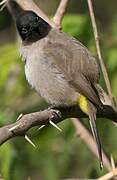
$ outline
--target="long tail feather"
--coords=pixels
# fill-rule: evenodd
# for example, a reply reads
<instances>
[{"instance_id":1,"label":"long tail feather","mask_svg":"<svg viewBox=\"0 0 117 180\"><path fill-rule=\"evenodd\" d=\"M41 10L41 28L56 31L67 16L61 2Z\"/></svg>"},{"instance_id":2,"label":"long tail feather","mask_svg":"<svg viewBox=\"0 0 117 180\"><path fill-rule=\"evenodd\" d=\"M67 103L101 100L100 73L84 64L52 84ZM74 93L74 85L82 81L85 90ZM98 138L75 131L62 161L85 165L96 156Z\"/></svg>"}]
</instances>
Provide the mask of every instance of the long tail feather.
<instances>
[{"instance_id":1,"label":"long tail feather","mask_svg":"<svg viewBox=\"0 0 117 180\"><path fill-rule=\"evenodd\" d=\"M92 133L97 144L98 152L100 160L100 167L102 170L103 166L102 152L102 149L99 137L98 131L96 127L96 121L95 123L96 119L96 114L92 112L89 114L89 116L91 129L92 131Z\"/></svg>"}]
</instances>

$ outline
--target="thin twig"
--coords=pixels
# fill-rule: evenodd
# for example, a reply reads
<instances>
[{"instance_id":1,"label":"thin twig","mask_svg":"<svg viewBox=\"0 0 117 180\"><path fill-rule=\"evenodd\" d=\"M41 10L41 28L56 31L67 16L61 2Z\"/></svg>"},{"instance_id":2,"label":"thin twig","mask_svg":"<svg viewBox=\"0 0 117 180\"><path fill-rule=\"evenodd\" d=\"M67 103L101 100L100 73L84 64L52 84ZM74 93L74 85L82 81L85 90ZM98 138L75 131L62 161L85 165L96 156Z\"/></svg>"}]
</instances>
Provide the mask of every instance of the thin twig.
<instances>
[{"instance_id":1,"label":"thin twig","mask_svg":"<svg viewBox=\"0 0 117 180\"><path fill-rule=\"evenodd\" d=\"M114 170L116 168L113 156L111 154L111 159L110 157L111 161L111 169Z\"/></svg>"},{"instance_id":2,"label":"thin twig","mask_svg":"<svg viewBox=\"0 0 117 180\"><path fill-rule=\"evenodd\" d=\"M97 158L98 160L99 158L99 156L98 155L96 143L93 138L89 131L88 131L80 121L79 119L73 118L72 117L72 121L76 129L77 134L78 134L83 141L84 141L91 151ZM103 161L104 166L109 172L112 168L111 167L111 162L110 164L109 160L105 154L104 151L102 151Z\"/></svg>"},{"instance_id":3,"label":"thin twig","mask_svg":"<svg viewBox=\"0 0 117 180\"><path fill-rule=\"evenodd\" d=\"M55 23L57 28L60 29L61 29L61 23L67 8L69 0L61 0L56 12L53 18L54 23Z\"/></svg>"},{"instance_id":4,"label":"thin twig","mask_svg":"<svg viewBox=\"0 0 117 180\"><path fill-rule=\"evenodd\" d=\"M33 1L34 0L15 0L15 1L22 9L27 10L32 10L36 13L41 17L53 27L56 27L55 23L51 20L50 20L46 14L40 9L40 7L36 5ZM13 0L8 0L11 1Z\"/></svg>"},{"instance_id":5,"label":"thin twig","mask_svg":"<svg viewBox=\"0 0 117 180\"><path fill-rule=\"evenodd\" d=\"M98 180L106 180L113 179L116 175L117 177L117 168L115 168L115 169L103 176L99 178L96 179Z\"/></svg>"},{"instance_id":6,"label":"thin twig","mask_svg":"<svg viewBox=\"0 0 117 180\"><path fill-rule=\"evenodd\" d=\"M110 96L112 105L115 106L114 96L113 98L113 96L111 87L107 71L102 57L100 45L98 32L97 29L96 21L95 19L94 12L92 4L92 0L87 0L88 4L89 10L90 15L93 29L95 40L97 52L99 60L103 75L107 89L109 96Z\"/></svg>"},{"instance_id":7,"label":"thin twig","mask_svg":"<svg viewBox=\"0 0 117 180\"><path fill-rule=\"evenodd\" d=\"M7 5L9 1L10 0L4 0L0 2L0 11L2 11Z\"/></svg>"}]
</instances>

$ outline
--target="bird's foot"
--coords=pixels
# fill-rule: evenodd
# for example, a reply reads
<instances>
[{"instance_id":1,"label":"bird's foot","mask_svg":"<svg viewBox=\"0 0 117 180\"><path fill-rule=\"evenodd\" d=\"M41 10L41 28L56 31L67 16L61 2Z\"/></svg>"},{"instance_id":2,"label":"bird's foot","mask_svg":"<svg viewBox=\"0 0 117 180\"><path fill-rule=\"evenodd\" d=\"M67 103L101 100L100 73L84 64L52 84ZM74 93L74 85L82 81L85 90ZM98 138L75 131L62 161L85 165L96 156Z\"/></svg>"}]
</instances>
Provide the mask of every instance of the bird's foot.
<instances>
[{"instance_id":1,"label":"bird's foot","mask_svg":"<svg viewBox=\"0 0 117 180\"><path fill-rule=\"evenodd\" d=\"M50 120L49 118L49 123L54 127L61 132L63 130L61 129L52 121L58 118L61 118L61 112L57 110L53 109L50 107L48 109L51 113Z\"/></svg>"},{"instance_id":2,"label":"bird's foot","mask_svg":"<svg viewBox=\"0 0 117 180\"><path fill-rule=\"evenodd\" d=\"M59 118L61 118L61 112L59 110L55 109L57 107L53 106L50 106L48 109L49 113L50 111L51 113L50 119L53 120Z\"/></svg>"}]
</instances>

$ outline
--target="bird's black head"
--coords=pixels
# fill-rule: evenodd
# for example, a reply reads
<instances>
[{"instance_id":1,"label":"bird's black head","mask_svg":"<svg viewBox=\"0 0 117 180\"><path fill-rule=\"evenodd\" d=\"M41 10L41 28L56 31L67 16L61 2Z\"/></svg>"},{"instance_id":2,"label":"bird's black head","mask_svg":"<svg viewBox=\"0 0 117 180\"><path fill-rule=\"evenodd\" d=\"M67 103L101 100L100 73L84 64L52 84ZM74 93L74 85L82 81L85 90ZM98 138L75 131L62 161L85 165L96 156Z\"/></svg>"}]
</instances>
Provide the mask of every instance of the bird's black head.
<instances>
[{"instance_id":1,"label":"bird's black head","mask_svg":"<svg viewBox=\"0 0 117 180\"><path fill-rule=\"evenodd\" d=\"M42 38L46 37L46 36L49 32L51 28L51 26L40 17L32 11L24 11L20 14L19 15L16 20L16 25L19 33L23 41L28 42L26 43L34 42Z\"/></svg>"}]
</instances>

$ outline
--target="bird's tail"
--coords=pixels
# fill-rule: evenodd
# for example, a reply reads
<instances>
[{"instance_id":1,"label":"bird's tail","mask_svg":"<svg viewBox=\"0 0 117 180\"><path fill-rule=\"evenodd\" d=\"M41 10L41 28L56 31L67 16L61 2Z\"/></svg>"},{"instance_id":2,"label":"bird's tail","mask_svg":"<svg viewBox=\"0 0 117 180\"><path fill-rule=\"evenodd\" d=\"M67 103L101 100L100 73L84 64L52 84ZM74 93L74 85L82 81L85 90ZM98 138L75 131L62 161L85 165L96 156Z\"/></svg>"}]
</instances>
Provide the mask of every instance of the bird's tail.
<instances>
[{"instance_id":1,"label":"bird's tail","mask_svg":"<svg viewBox=\"0 0 117 180\"><path fill-rule=\"evenodd\" d=\"M98 131L96 125L96 112L94 112L90 111L89 114L90 125L91 127L92 133L97 144L98 152L100 160L100 167L102 170L103 166L102 151L102 149L101 145Z\"/></svg>"}]
</instances>

